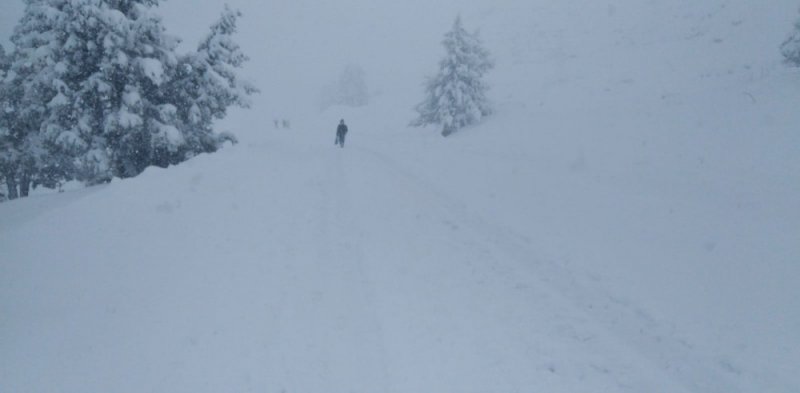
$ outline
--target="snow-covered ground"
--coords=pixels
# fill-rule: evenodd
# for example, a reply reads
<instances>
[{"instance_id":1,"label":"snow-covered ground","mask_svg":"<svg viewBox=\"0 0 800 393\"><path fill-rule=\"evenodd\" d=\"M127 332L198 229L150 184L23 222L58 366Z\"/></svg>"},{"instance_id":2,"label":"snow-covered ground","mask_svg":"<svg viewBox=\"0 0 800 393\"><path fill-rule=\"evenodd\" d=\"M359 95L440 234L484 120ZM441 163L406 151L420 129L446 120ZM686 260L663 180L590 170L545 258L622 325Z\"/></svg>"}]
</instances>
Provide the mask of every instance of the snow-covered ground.
<instances>
[{"instance_id":1,"label":"snow-covered ground","mask_svg":"<svg viewBox=\"0 0 800 393\"><path fill-rule=\"evenodd\" d=\"M242 143L167 170L152 168L137 178L98 187L0 204L0 391L5 392L310 392L439 391L462 392L796 392L800 390L800 143L797 110L800 100L800 73L783 67L777 48L796 17L796 1L715 0L703 1L455 0L402 2L351 0L333 2L240 0L228 2L244 12L239 40L252 59L245 71L263 90L250 111L236 111L219 126L238 135ZM422 78L434 71L441 52L438 42L459 11L466 25L479 28L498 65L489 77L497 113L483 124L444 139L433 130L407 129L414 104L422 99ZM191 48L222 9L221 3L171 0L161 5L167 26ZM319 96L349 63L363 67L373 94L369 107L317 109ZM333 147L335 124L345 117L351 128L344 150ZM0 4L3 35L22 7L11 1ZM274 129L273 119L290 119L292 129Z\"/></svg>"}]
</instances>

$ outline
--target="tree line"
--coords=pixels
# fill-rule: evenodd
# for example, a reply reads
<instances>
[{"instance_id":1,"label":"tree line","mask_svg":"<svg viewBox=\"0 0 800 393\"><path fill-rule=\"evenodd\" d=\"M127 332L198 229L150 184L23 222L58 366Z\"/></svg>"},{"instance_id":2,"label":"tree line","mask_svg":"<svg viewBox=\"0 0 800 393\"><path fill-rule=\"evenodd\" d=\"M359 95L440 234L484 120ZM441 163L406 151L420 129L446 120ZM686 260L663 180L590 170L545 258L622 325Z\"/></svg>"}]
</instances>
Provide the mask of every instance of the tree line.
<instances>
[{"instance_id":1,"label":"tree line","mask_svg":"<svg viewBox=\"0 0 800 393\"><path fill-rule=\"evenodd\" d=\"M259 91L238 76L238 70L248 59L233 39L241 13L225 7L220 18L192 53L176 53L179 39L166 33L161 20L154 12L160 0L25 0L25 11L11 38L14 47L7 53L0 45L0 185L5 184L6 194L0 190L0 200L27 196L32 188L40 186L54 188L67 181L77 180L89 185L107 182L114 177L125 178L136 176L150 166L165 167L179 163L201 153L215 152L227 141L235 143L234 135L214 132L213 121L224 118L230 106L249 107L248 96ZM444 137L478 122L493 113L486 95L489 88L483 79L493 64L477 33L467 32L459 16L442 41L446 53L439 65L439 71L425 83L425 99L415 108L419 116L409 124L416 127L435 125ZM788 65L800 67L800 24L798 20L793 31L779 48Z\"/></svg>"}]
</instances>

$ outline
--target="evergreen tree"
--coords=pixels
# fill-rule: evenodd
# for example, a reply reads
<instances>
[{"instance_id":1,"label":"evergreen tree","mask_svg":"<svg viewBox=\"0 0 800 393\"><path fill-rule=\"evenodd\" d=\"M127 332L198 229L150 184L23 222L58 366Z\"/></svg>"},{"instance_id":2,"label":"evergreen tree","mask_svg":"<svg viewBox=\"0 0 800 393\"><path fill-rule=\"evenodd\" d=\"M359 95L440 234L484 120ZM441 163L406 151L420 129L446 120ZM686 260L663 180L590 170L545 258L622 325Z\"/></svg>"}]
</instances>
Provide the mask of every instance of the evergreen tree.
<instances>
[{"instance_id":1,"label":"evergreen tree","mask_svg":"<svg viewBox=\"0 0 800 393\"><path fill-rule=\"evenodd\" d=\"M58 27L67 23L62 11L70 4L63 0L26 0L25 14L11 36L15 49L10 58L7 74L0 88L0 168L7 186L9 198L23 197L28 195L30 188L41 184L53 187L63 176L66 166L48 153L48 141L44 139L42 134L51 106L57 103L54 99L64 89L58 74L63 70L63 64L58 61L59 44Z\"/></svg>"},{"instance_id":2,"label":"evergreen tree","mask_svg":"<svg viewBox=\"0 0 800 393\"><path fill-rule=\"evenodd\" d=\"M92 4L87 23L96 29L87 35L89 47L96 50L79 69L83 69L73 112L78 128L83 131L86 146L79 160L80 178L90 183L106 181L112 176L124 178L136 176L150 165L168 166L162 156L176 150L183 143L175 116L175 106L170 102L165 88L169 80L176 72L178 39L166 34L160 18L151 11L158 4L158 0L87 0ZM93 25L94 18L101 23Z\"/></svg>"},{"instance_id":3,"label":"evergreen tree","mask_svg":"<svg viewBox=\"0 0 800 393\"><path fill-rule=\"evenodd\" d=\"M781 46L781 51L787 63L793 66L800 66L800 19L795 23L794 30L789 37L785 40Z\"/></svg>"},{"instance_id":4,"label":"evergreen tree","mask_svg":"<svg viewBox=\"0 0 800 393\"><path fill-rule=\"evenodd\" d=\"M6 193L1 186L5 184L5 174L3 168L4 157L6 153L7 148L5 147L8 136L7 117L3 108L2 101L4 96L4 92L6 88L5 84L5 80L10 64L10 60L6 54L4 47L0 44L0 202L4 201L7 198Z\"/></svg>"},{"instance_id":5,"label":"evergreen tree","mask_svg":"<svg viewBox=\"0 0 800 393\"><path fill-rule=\"evenodd\" d=\"M10 59L7 54L6 55L5 49L1 43L0 46L0 81L2 81L5 77L7 71L10 66Z\"/></svg>"},{"instance_id":6,"label":"evergreen tree","mask_svg":"<svg viewBox=\"0 0 800 393\"><path fill-rule=\"evenodd\" d=\"M19 197L19 189L18 184L20 177L22 159L21 155L24 138L20 133L20 128L15 126L14 103L19 96L19 89L13 89L14 85L7 81L10 64L4 53L0 63L0 179L6 187L6 193L0 192L2 199L15 199Z\"/></svg>"},{"instance_id":7,"label":"evergreen tree","mask_svg":"<svg viewBox=\"0 0 800 393\"><path fill-rule=\"evenodd\" d=\"M233 136L227 133L215 134L213 130L213 122L226 116L228 108L235 106L249 109L250 103L248 96L258 91L254 86L240 79L237 72L248 59L237 44L233 41L232 36L237 30L237 21L242 13L230 9L226 6L220 19L211 26L211 30L207 37L200 43L196 52L185 55L180 58L176 76L166 89L172 93L169 99L176 104L175 116L180 121L183 144L181 148L173 152L172 161L177 161L199 153L216 151L225 141L237 142Z\"/></svg>"},{"instance_id":8,"label":"evergreen tree","mask_svg":"<svg viewBox=\"0 0 800 393\"><path fill-rule=\"evenodd\" d=\"M325 110L330 107L336 105L354 107L359 107L369 105L369 93L365 78L365 72L363 68L355 64L348 64L340 74L336 83L325 87L321 92L320 101L320 109Z\"/></svg>"},{"instance_id":9,"label":"evergreen tree","mask_svg":"<svg viewBox=\"0 0 800 393\"><path fill-rule=\"evenodd\" d=\"M150 140L158 132L160 109L158 86L164 76L164 64L175 63L174 49L178 41L164 35L159 19L151 14L149 8L158 4L156 0L26 0L25 12L12 37L16 49L11 69L12 92L5 95L13 113L11 121L18 163L35 174L42 184L51 185L56 182L76 178L91 184L109 180L112 176L129 177L137 174L150 164L151 149Z\"/></svg>"},{"instance_id":10,"label":"evergreen tree","mask_svg":"<svg viewBox=\"0 0 800 393\"><path fill-rule=\"evenodd\" d=\"M337 104L353 107L360 107L369 104L369 94L365 79L365 71L359 65L351 64L346 66L339 77L337 93Z\"/></svg>"},{"instance_id":11,"label":"evergreen tree","mask_svg":"<svg viewBox=\"0 0 800 393\"><path fill-rule=\"evenodd\" d=\"M446 50L446 55L439 65L439 73L434 77L429 79L426 84L426 99L416 107L419 117L410 124L414 126L423 126L433 124L441 126L443 136L447 136L461 128L474 124L492 113L486 94L489 86L481 79L493 66L488 52L482 45L477 33L469 33L463 27L460 16L455 21L452 30L446 33L443 45Z\"/></svg>"},{"instance_id":12,"label":"evergreen tree","mask_svg":"<svg viewBox=\"0 0 800 393\"><path fill-rule=\"evenodd\" d=\"M53 186L62 181L77 179L93 185L115 177L135 177L151 164L163 167L181 162L198 153L214 151L226 140L233 140L233 136L213 134L212 120L223 118L231 105L248 106L247 97L257 89L239 80L236 70L247 59L231 38L236 29L236 19L240 14L226 9L222 19L212 27L212 32L195 52L181 57L175 52L180 40L166 34L160 18L152 12L159 0L25 0L26 8L12 38L15 48L6 78L0 89L0 171L9 188L9 196L25 195L29 185Z\"/></svg>"}]
</instances>

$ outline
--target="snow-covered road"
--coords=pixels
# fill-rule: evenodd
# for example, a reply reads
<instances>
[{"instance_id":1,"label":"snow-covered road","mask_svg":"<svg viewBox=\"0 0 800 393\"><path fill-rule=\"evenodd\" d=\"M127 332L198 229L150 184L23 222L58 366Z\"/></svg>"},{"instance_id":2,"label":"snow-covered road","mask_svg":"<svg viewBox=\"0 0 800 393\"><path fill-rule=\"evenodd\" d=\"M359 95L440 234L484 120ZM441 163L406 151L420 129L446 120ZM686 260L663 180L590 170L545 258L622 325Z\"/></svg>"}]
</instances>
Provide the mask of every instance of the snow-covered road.
<instances>
[{"instance_id":1,"label":"snow-covered road","mask_svg":"<svg viewBox=\"0 0 800 393\"><path fill-rule=\"evenodd\" d=\"M168 170L152 169L139 178L66 195L45 196L1 205L0 248L5 256L0 271L0 391L73 392L117 391L190 392L248 391L285 392L537 391L568 392L728 392L749 391L753 381L735 368L692 348L674 329L631 301L617 298L563 266L542 257L534 243L494 217L485 217L447 186L433 184L389 148L390 137L354 135L346 149L336 148L320 135L301 130L257 135L237 146Z\"/></svg>"},{"instance_id":2,"label":"snow-covered road","mask_svg":"<svg viewBox=\"0 0 800 393\"><path fill-rule=\"evenodd\" d=\"M280 242L288 252L280 258L283 267L270 281L282 291L268 303L280 332L267 338L267 348L278 367L268 372L265 381L280 381L285 391L397 391L443 390L464 392L548 390L581 391L632 391L655 390L670 386L669 391L681 391L660 368L626 345L554 285L538 275L536 254L516 239L475 216L464 203L403 168L399 163L371 147L355 144L342 150L294 136L282 140L275 149L302 159L283 163L295 169L306 167L305 182L287 187L291 191L277 201L288 217L308 217L279 227L286 229ZM297 151L301 139L304 153ZM593 299L601 305L608 299Z\"/></svg>"}]
</instances>

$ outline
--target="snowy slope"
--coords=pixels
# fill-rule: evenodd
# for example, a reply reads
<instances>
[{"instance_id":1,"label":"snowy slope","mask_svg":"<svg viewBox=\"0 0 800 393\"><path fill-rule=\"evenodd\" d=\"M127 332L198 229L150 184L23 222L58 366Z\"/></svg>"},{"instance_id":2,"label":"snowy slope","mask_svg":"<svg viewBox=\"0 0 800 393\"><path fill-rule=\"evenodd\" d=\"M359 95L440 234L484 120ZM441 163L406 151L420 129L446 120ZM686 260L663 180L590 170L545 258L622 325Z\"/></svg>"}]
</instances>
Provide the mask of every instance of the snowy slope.
<instances>
[{"instance_id":1,"label":"snowy slope","mask_svg":"<svg viewBox=\"0 0 800 393\"><path fill-rule=\"evenodd\" d=\"M150 169L138 178L84 190L0 204L0 391L315 392L419 391L680 392L795 392L800 390L800 245L800 137L797 133L800 75L781 66L777 47L795 19L795 1L608 1L406 1L272 2L230 1L245 12L240 37L252 60L246 72L264 90L251 111L235 113L220 126L238 134L243 143L168 170ZM459 11L468 26L479 27L498 64L490 78L498 113L486 123L444 140L432 130L407 129L424 77L436 68L440 38ZM319 94L349 62L364 67L373 96L369 107L317 109ZM222 7L219 3L172 0L162 6L167 24L191 48ZM333 126L344 116L352 128L346 149L333 149ZM274 130L273 118L291 118L292 130ZM0 15L19 13L20 6L3 3Z\"/></svg>"}]
</instances>

